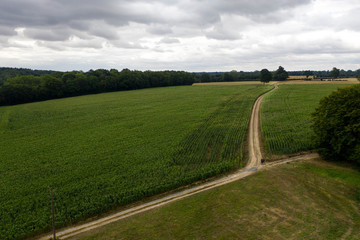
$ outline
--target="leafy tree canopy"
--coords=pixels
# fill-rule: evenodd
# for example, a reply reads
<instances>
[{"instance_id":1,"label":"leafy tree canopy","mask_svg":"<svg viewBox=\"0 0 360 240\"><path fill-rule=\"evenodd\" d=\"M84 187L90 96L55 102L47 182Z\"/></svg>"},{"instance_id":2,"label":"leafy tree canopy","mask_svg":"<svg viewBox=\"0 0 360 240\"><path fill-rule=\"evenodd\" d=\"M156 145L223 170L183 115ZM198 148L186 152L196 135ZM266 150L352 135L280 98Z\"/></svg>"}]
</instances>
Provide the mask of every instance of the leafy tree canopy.
<instances>
[{"instance_id":1,"label":"leafy tree canopy","mask_svg":"<svg viewBox=\"0 0 360 240\"><path fill-rule=\"evenodd\" d=\"M271 81L273 77L271 72L267 69L262 69L260 72L260 81L264 83L267 83Z\"/></svg>"},{"instance_id":2,"label":"leafy tree canopy","mask_svg":"<svg viewBox=\"0 0 360 240\"><path fill-rule=\"evenodd\" d=\"M6 79L2 86L0 84L0 105L9 105L44 100L71 96L75 96L94 93L114 91L130 90L154 87L186 85L191 85L195 80L194 74L185 72L173 71L151 72L132 71L125 69L120 72L115 69L108 70L104 69L92 70L85 73L81 71L63 72L51 72L51 74L44 74L40 76L28 75L19 75L15 77Z\"/></svg>"},{"instance_id":3,"label":"leafy tree canopy","mask_svg":"<svg viewBox=\"0 0 360 240\"><path fill-rule=\"evenodd\" d=\"M278 66L280 67L274 72L273 79L275 81L285 81L289 76L289 75L282 66Z\"/></svg>"},{"instance_id":4,"label":"leafy tree canopy","mask_svg":"<svg viewBox=\"0 0 360 240\"><path fill-rule=\"evenodd\" d=\"M313 114L312 117L313 123L312 127L315 133L314 140L315 145L319 148L319 152L324 158L338 160L355 162L360 164L360 91L360 85L356 85L344 88L336 91L321 100L319 106Z\"/></svg>"},{"instance_id":5,"label":"leafy tree canopy","mask_svg":"<svg viewBox=\"0 0 360 240\"><path fill-rule=\"evenodd\" d=\"M335 67L334 66L330 73L333 78L338 78L340 74L340 70Z\"/></svg>"}]
</instances>

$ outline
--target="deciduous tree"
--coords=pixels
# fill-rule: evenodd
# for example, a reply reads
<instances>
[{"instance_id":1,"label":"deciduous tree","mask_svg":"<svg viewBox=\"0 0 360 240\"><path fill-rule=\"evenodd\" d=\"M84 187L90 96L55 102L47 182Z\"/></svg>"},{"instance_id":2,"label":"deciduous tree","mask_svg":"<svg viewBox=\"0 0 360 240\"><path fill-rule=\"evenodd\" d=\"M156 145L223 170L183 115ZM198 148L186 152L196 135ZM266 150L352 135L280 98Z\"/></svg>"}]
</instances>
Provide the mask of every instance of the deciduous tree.
<instances>
[{"instance_id":1,"label":"deciduous tree","mask_svg":"<svg viewBox=\"0 0 360 240\"><path fill-rule=\"evenodd\" d=\"M313 114L312 117L313 123L312 127L315 133L314 140L315 145L319 148L319 153L328 159L345 160L360 163L360 94L360 85L356 85L344 88L334 92L330 95L322 99L319 106Z\"/></svg>"},{"instance_id":2,"label":"deciduous tree","mask_svg":"<svg viewBox=\"0 0 360 240\"><path fill-rule=\"evenodd\" d=\"M340 74L340 70L335 67L334 66L330 73L331 75L334 79L338 78Z\"/></svg>"},{"instance_id":3,"label":"deciduous tree","mask_svg":"<svg viewBox=\"0 0 360 240\"><path fill-rule=\"evenodd\" d=\"M285 81L289 76L287 72L282 66L278 66L280 67L274 72L273 79L275 81Z\"/></svg>"},{"instance_id":4,"label":"deciduous tree","mask_svg":"<svg viewBox=\"0 0 360 240\"><path fill-rule=\"evenodd\" d=\"M260 81L264 83L267 83L271 81L273 76L272 77L272 73L267 69L262 69L260 73Z\"/></svg>"}]
</instances>

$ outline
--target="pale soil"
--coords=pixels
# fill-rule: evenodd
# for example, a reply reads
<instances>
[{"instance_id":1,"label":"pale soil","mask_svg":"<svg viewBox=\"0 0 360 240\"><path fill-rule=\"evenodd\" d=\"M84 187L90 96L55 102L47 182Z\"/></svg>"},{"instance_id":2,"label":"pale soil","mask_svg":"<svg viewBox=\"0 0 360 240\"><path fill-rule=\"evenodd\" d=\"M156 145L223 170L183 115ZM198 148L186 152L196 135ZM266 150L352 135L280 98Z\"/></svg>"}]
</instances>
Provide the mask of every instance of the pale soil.
<instances>
[{"instance_id":1,"label":"pale soil","mask_svg":"<svg viewBox=\"0 0 360 240\"><path fill-rule=\"evenodd\" d=\"M102 226L136 214L150 210L195 194L241 179L253 174L262 168L264 169L289 162L294 161L313 159L319 156L315 153L297 156L292 158L288 158L261 165L261 161L262 155L260 149L260 124L259 120L260 106L262 98L265 94L257 99L253 107L252 113L249 126L249 160L246 167L235 172L215 180L209 181L194 187L189 188L180 192L174 193L161 198L126 209L105 217L80 225L61 230L57 234L57 238L65 239L79 234ZM40 238L42 240L47 240L53 236L49 234ZM277 88L277 84L275 84L275 89Z\"/></svg>"}]
</instances>

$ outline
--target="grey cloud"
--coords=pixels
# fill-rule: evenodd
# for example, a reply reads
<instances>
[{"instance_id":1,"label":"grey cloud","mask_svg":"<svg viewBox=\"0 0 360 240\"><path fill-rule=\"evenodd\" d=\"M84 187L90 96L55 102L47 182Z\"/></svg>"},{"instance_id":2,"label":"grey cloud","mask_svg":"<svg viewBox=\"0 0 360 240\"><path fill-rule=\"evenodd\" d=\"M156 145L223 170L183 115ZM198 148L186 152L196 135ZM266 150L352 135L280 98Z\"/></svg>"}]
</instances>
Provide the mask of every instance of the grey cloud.
<instances>
[{"instance_id":1,"label":"grey cloud","mask_svg":"<svg viewBox=\"0 0 360 240\"><path fill-rule=\"evenodd\" d=\"M313 0L274 0L268 1L270 0L255 0L257 1L249 0L240 1L236 0L229 0L225 1L216 1L215 6L217 8L222 10L220 11L235 13L239 14L254 15L259 15L266 14L278 11L282 9L287 9L296 7L300 5L309 4Z\"/></svg>"},{"instance_id":2,"label":"grey cloud","mask_svg":"<svg viewBox=\"0 0 360 240\"><path fill-rule=\"evenodd\" d=\"M78 48L99 49L103 48L104 41L99 39L85 40L80 39L76 39L76 41L71 41L69 40L61 43L53 41L52 42L44 41L38 41L36 42L38 46L45 47L58 51L64 51L70 48Z\"/></svg>"},{"instance_id":3,"label":"grey cloud","mask_svg":"<svg viewBox=\"0 0 360 240\"><path fill-rule=\"evenodd\" d=\"M101 22L92 22L89 27L87 32L89 35L93 35L99 37L110 40L115 40L119 38L119 36L115 27L111 26L107 26L104 22L100 21Z\"/></svg>"},{"instance_id":4,"label":"grey cloud","mask_svg":"<svg viewBox=\"0 0 360 240\"><path fill-rule=\"evenodd\" d=\"M205 34L207 38L219 40L236 40L241 39L242 36L241 35L239 31L235 28L230 28L230 29L225 27L221 24L218 24L209 31L205 32L207 33Z\"/></svg>"},{"instance_id":5,"label":"grey cloud","mask_svg":"<svg viewBox=\"0 0 360 240\"><path fill-rule=\"evenodd\" d=\"M111 41L110 44L112 44L112 45L120 48L131 49L146 49L146 47L145 47L140 44L136 42L132 42L121 39L119 40Z\"/></svg>"},{"instance_id":6,"label":"grey cloud","mask_svg":"<svg viewBox=\"0 0 360 240\"><path fill-rule=\"evenodd\" d=\"M204 0L188 1L132 1L122 0L120 1L112 0L101 2L93 0L79 0L75 1L63 0L45 0L41 1L37 0L4 0L0 9L0 25L14 27L49 27L64 25L68 27L86 31L91 21L100 20L112 26L122 26L127 25L131 21L140 23L149 24L154 23L171 25L190 24L194 27L200 27L215 23L220 21L220 15L225 13L252 15L268 14L277 11L281 9L294 7L303 4L309 3L312 0L251 0L242 1L230 0L227 1L217 0L209 2ZM169 29L153 28L150 27L149 32L160 34L168 33Z\"/></svg>"},{"instance_id":7,"label":"grey cloud","mask_svg":"<svg viewBox=\"0 0 360 240\"><path fill-rule=\"evenodd\" d=\"M172 29L170 29L172 28L166 25L157 24L155 25L149 25L151 26L147 28L147 32L148 32L152 34L159 35L165 35L173 33Z\"/></svg>"},{"instance_id":8,"label":"grey cloud","mask_svg":"<svg viewBox=\"0 0 360 240\"><path fill-rule=\"evenodd\" d=\"M225 0L227 1L219 0L213 1L201 0L197 0L197 11L205 17L209 18L209 16L212 16L212 22L218 22L221 15L226 14L232 14L236 15L245 16L251 19L255 22L266 22L270 23L283 21L292 17L287 14L283 15L277 14L283 10L293 9L299 6L308 4L312 2L313 0L248 0L244 0L240 1L236 0Z\"/></svg>"},{"instance_id":9,"label":"grey cloud","mask_svg":"<svg viewBox=\"0 0 360 240\"><path fill-rule=\"evenodd\" d=\"M30 38L47 41L64 41L69 39L73 32L71 29L60 28L56 27L58 28L53 28L47 29L49 28L44 29L40 28L29 28L25 29L24 34L26 36Z\"/></svg>"},{"instance_id":10,"label":"grey cloud","mask_svg":"<svg viewBox=\"0 0 360 240\"><path fill-rule=\"evenodd\" d=\"M0 26L0 36L12 36L17 34L15 30L13 29L15 28L4 26Z\"/></svg>"}]
</instances>

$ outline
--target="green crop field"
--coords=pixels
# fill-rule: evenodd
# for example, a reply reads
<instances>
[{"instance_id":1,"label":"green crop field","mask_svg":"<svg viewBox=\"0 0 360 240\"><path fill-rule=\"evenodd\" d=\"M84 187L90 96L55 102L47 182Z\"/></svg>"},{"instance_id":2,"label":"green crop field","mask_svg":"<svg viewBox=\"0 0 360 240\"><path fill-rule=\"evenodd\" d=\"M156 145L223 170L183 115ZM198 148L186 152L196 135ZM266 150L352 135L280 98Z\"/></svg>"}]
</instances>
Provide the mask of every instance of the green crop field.
<instances>
[{"instance_id":1,"label":"green crop field","mask_svg":"<svg viewBox=\"0 0 360 240\"><path fill-rule=\"evenodd\" d=\"M347 84L308 84L306 85L279 85L278 89L269 93L269 94L264 97L261 108L261 130L264 137L266 150L268 157L272 157L274 155L289 154L313 149L311 142L312 131L310 127L311 123L311 114L318 105L321 98L328 95L333 91L345 86L350 86Z\"/></svg>"},{"instance_id":2,"label":"green crop field","mask_svg":"<svg viewBox=\"0 0 360 240\"><path fill-rule=\"evenodd\" d=\"M50 229L51 223L51 216L48 185L54 188L56 226L63 226L112 209L122 205L244 165L243 146L252 105L256 97L272 87L257 85L243 85L241 86L193 86L160 88L83 96L0 108L0 239L17 239L41 233Z\"/></svg>"}]
</instances>

